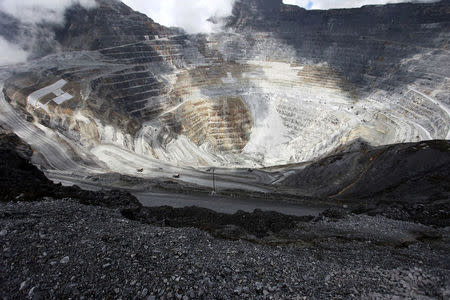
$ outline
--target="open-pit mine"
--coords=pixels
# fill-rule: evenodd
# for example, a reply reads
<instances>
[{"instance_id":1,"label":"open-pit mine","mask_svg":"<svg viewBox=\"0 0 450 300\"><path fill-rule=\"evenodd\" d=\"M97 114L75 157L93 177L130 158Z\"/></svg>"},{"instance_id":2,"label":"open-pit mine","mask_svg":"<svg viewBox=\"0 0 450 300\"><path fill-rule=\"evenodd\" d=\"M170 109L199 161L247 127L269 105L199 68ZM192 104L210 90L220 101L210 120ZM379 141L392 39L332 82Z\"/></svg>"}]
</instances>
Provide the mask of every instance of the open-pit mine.
<instances>
[{"instance_id":1,"label":"open-pit mine","mask_svg":"<svg viewBox=\"0 0 450 300\"><path fill-rule=\"evenodd\" d=\"M348 9L309 10L275 0L234 0L230 16L208 18L216 31L192 35L181 28L162 26L118 0L60 0L56 1L0 0L0 65L14 57L28 56L25 62L0 67L0 299L261 299L450 299L450 0L423 0ZM190 13L197 3L220 6L227 1L156 0L131 1L150 5L176 3L173 14L183 12L193 22L197 15ZM65 4L60 22L47 21ZM356 3L360 1L301 1L305 3Z\"/></svg>"},{"instance_id":2,"label":"open-pit mine","mask_svg":"<svg viewBox=\"0 0 450 300\"><path fill-rule=\"evenodd\" d=\"M277 185L285 187L285 179L312 162L334 154L401 143L450 139L449 1L424 4L402 4L322 11L310 11L278 1L250 0L235 1L232 16L220 20L223 29L215 33L190 35L177 28L166 28L117 1L98 0L96 7L88 9L75 5L66 12L65 26L43 26L40 30L55 38L50 42L39 41L30 46L34 57L25 64L2 70L1 121L34 148L33 161L54 176L117 173L142 178L169 178L204 186L211 186L211 168L217 168L219 187L222 175L234 177L241 184L223 183L223 188L238 188L259 184L267 187L253 186L252 190L265 191ZM24 34L26 26L6 15L3 28ZM362 176L359 169L353 176ZM259 169L254 173L247 170Z\"/></svg>"}]
</instances>

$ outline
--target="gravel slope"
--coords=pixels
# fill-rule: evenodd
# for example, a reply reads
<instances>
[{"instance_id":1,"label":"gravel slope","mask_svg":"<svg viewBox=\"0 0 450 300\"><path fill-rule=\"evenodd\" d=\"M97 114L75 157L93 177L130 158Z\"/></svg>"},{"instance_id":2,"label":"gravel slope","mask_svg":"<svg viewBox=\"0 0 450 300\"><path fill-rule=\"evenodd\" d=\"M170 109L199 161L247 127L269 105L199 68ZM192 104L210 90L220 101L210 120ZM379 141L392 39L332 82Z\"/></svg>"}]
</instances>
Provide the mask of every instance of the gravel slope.
<instances>
[{"instance_id":1,"label":"gravel slope","mask_svg":"<svg viewBox=\"0 0 450 300\"><path fill-rule=\"evenodd\" d=\"M267 237L254 243L240 240L236 241L213 238L206 232L191 228L177 228L159 227L125 219L118 209L113 209L83 205L71 200L47 200L40 202L0 203L0 297L4 299L24 298L43 299L69 298L160 299L292 299L363 298L382 299L395 297L422 299L444 299L450 295L450 269L448 257L448 229L435 229L422 225L378 217L348 215L335 219L323 217L311 222L299 222L295 228L279 234L291 238L291 243L285 244Z\"/></svg>"}]
</instances>

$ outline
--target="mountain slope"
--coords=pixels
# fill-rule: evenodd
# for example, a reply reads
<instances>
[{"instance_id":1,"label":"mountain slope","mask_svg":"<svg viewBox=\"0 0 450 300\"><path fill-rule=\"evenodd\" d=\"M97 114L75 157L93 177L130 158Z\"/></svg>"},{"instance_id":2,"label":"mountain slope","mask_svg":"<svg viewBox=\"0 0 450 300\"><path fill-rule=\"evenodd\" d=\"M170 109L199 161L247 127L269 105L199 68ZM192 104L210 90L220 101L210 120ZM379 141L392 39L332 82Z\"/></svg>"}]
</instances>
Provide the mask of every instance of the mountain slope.
<instances>
[{"instance_id":1,"label":"mountain slope","mask_svg":"<svg viewBox=\"0 0 450 300\"><path fill-rule=\"evenodd\" d=\"M384 146L375 148L344 152L321 159L301 169L296 170L281 183L285 186L294 187L305 194L318 197L328 197L332 199L338 199L387 198L411 203L431 200L448 199L450 194L450 141L427 141L418 143L412 143Z\"/></svg>"}]
</instances>

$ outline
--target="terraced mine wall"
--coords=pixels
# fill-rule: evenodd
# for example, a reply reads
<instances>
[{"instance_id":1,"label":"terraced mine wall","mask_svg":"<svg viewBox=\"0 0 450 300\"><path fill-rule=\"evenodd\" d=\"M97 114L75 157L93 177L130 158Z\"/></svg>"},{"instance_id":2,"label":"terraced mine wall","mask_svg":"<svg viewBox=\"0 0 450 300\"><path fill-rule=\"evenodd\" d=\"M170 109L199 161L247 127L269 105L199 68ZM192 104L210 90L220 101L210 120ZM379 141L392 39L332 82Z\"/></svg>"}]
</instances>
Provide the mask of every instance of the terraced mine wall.
<instances>
[{"instance_id":1,"label":"terraced mine wall","mask_svg":"<svg viewBox=\"0 0 450 300\"><path fill-rule=\"evenodd\" d=\"M64 51L40 59L26 72L21 72L8 81L5 87L7 97L33 118L63 136L69 145L91 150L103 144L113 145L151 158L181 165L196 166L270 166L316 159L359 138L375 146L393 143L450 138L449 59L448 41L449 37L450 1L427 4L401 4L326 11L309 11L277 1L243 0L237 2L223 32L207 35L186 35L182 31L163 27L119 2L102 0L98 8L87 10L76 6L67 12L67 25L56 30L56 39ZM60 91L73 97L61 103L52 101L59 95L45 95L30 106L28 100L32 94L64 79L66 83Z\"/></svg>"}]
</instances>

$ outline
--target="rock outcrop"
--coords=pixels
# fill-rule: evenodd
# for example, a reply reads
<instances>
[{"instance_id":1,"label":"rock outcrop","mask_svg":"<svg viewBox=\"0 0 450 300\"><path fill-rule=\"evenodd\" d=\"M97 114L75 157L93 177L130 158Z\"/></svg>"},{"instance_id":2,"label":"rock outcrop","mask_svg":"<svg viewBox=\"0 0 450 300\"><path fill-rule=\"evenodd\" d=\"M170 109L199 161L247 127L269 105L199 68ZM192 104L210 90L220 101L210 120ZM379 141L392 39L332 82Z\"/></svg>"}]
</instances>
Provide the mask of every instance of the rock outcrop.
<instances>
[{"instance_id":1,"label":"rock outcrop","mask_svg":"<svg viewBox=\"0 0 450 300\"><path fill-rule=\"evenodd\" d=\"M425 141L427 142L401 144L372 148L351 149L319 160L305 167L301 167L293 170L292 174L283 180L282 185L298 188L303 194L318 197L327 197L331 199L341 199L382 198L408 202L408 203L434 201L438 199L444 200L449 198L450 194L449 168L450 164L450 141Z\"/></svg>"}]
</instances>

